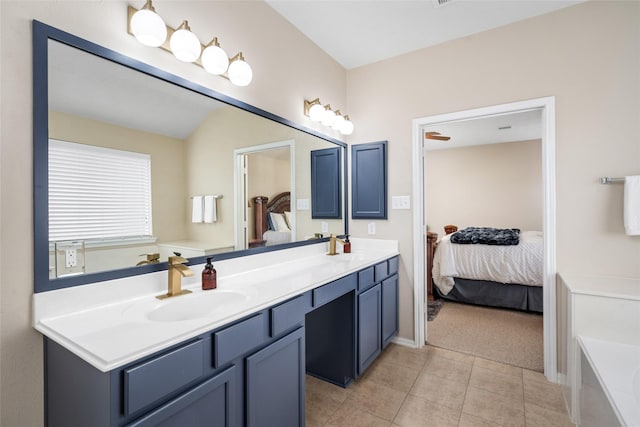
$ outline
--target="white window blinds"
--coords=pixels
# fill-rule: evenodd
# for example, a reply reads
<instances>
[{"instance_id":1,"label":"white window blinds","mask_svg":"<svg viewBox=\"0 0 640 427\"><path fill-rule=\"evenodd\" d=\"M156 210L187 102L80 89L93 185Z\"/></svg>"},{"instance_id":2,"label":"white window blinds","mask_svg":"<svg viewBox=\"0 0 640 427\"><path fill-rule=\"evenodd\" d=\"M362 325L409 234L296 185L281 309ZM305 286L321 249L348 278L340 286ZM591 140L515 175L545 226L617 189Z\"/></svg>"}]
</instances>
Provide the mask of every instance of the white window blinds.
<instances>
[{"instance_id":1,"label":"white window blinds","mask_svg":"<svg viewBox=\"0 0 640 427\"><path fill-rule=\"evenodd\" d=\"M49 241L129 239L152 236L151 210L151 160L149 155L49 139Z\"/></svg>"}]
</instances>

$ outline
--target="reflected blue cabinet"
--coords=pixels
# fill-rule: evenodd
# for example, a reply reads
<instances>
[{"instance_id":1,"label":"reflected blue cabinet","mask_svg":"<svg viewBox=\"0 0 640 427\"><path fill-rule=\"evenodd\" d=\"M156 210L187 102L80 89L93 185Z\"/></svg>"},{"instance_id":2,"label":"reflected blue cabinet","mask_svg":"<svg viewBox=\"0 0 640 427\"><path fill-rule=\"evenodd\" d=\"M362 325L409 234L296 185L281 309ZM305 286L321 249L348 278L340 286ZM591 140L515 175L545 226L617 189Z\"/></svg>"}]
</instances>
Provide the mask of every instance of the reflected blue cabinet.
<instances>
[{"instance_id":1,"label":"reflected blue cabinet","mask_svg":"<svg viewBox=\"0 0 640 427\"><path fill-rule=\"evenodd\" d=\"M341 159L341 147L331 148L311 151L311 207L313 219L342 219L341 187L342 189L340 167Z\"/></svg>"},{"instance_id":2,"label":"reflected blue cabinet","mask_svg":"<svg viewBox=\"0 0 640 427\"><path fill-rule=\"evenodd\" d=\"M373 143L353 145L351 161L352 175L352 219L387 219L387 141Z\"/></svg>"}]
</instances>

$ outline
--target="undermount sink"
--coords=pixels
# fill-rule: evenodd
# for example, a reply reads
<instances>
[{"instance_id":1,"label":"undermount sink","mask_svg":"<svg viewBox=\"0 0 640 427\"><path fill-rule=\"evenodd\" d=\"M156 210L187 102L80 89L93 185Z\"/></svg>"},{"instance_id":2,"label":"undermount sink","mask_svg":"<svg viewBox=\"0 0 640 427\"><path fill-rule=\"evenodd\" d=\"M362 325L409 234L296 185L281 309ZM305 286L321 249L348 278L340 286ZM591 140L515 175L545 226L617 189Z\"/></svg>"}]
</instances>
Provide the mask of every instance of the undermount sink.
<instances>
[{"instance_id":1,"label":"undermount sink","mask_svg":"<svg viewBox=\"0 0 640 427\"><path fill-rule=\"evenodd\" d=\"M162 322L169 322L189 320L205 317L212 314L229 308L230 305L236 304L244 301L249 297L245 294L240 292L221 290L210 290L212 291L201 292L170 298L161 302L159 305L146 313L146 318L151 321Z\"/></svg>"}]
</instances>

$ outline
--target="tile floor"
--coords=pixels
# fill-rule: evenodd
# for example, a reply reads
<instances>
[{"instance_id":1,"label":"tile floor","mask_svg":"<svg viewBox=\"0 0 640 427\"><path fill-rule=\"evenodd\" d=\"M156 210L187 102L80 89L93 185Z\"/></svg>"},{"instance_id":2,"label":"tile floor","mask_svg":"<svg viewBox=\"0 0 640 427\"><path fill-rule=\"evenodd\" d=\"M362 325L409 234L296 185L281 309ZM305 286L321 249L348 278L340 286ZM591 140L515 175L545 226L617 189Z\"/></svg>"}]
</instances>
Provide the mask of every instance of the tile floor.
<instances>
[{"instance_id":1,"label":"tile floor","mask_svg":"<svg viewBox=\"0 0 640 427\"><path fill-rule=\"evenodd\" d=\"M573 426L567 415L559 386L548 382L541 373L503 364L464 354L429 346L419 350L391 344L361 378L344 389L308 376L306 384L306 427L326 426L363 427L458 426L463 427L516 426L539 427Z\"/></svg>"}]
</instances>

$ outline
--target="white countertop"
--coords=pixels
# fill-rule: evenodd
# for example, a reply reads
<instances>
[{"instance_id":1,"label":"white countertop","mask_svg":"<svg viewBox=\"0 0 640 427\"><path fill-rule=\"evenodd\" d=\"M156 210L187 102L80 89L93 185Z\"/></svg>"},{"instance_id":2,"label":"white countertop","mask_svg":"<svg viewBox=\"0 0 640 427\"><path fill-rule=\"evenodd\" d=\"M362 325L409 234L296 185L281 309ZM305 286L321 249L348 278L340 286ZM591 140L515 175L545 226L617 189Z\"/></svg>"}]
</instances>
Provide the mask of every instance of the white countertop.
<instances>
[{"instance_id":1,"label":"white countertop","mask_svg":"<svg viewBox=\"0 0 640 427\"><path fill-rule=\"evenodd\" d=\"M581 294L625 299L640 300L640 278L634 278L615 276L599 276L589 275L567 274L561 273L560 275L563 281L571 292Z\"/></svg>"},{"instance_id":2,"label":"white countertop","mask_svg":"<svg viewBox=\"0 0 640 427\"><path fill-rule=\"evenodd\" d=\"M327 245L317 244L214 262L218 277L216 290L200 291L200 274L204 265L191 266L195 276L183 279L183 289L193 290L192 294L161 301L154 297L167 291L167 271L158 272L110 281L39 293L33 296L34 328L100 370L106 372L173 345L231 322L399 254L397 241L369 239L352 239L353 253L326 257ZM186 299L210 298L215 305L215 296L230 292L243 294L240 300L228 301L218 305L216 309L193 319L167 322L149 320L145 314L181 298Z\"/></svg>"},{"instance_id":3,"label":"white countertop","mask_svg":"<svg viewBox=\"0 0 640 427\"><path fill-rule=\"evenodd\" d=\"M628 426L640 426L640 398L637 394L640 390L634 381L638 382L640 374L640 346L617 343L579 335L578 341L612 406L622 424Z\"/></svg>"}]
</instances>

